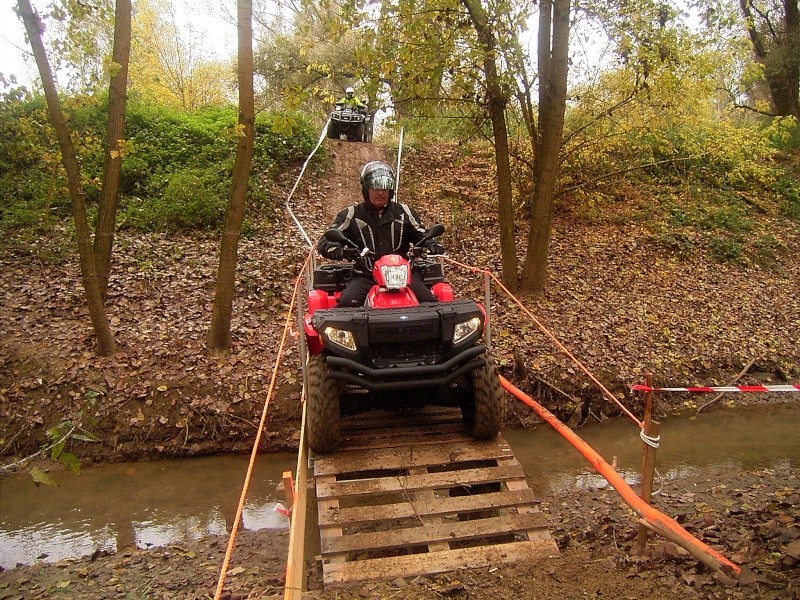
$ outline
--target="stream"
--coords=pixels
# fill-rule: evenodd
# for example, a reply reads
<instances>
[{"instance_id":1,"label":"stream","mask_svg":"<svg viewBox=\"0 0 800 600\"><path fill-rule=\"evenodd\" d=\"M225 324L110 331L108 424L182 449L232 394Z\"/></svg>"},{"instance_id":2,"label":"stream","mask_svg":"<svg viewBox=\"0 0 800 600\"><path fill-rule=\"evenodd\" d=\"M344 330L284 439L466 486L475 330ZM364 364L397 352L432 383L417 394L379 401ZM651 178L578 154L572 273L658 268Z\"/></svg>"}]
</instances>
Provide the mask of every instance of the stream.
<instances>
[{"instance_id":1,"label":"stream","mask_svg":"<svg viewBox=\"0 0 800 600\"><path fill-rule=\"evenodd\" d=\"M78 477L69 471L56 470L52 475L59 487L37 486L23 474L0 479L0 566L6 568L43 561L53 562L103 551L112 552L135 546L141 548L194 540L207 535L225 535L234 521L249 456L213 456L188 459L86 466ZM696 417L670 416L661 420L661 444L657 452L655 489L678 477L709 470L767 468L783 462L800 463L800 404L784 403L734 408L716 407ZM584 458L544 423L533 429L507 429L503 433L525 471L530 486L538 496L559 496L576 489L603 488L609 484L590 469ZM242 527L253 531L288 529L288 519L279 510L284 495L277 490L284 471L295 471L296 455L287 453L261 454L256 463L242 517ZM637 426L627 418L587 424L576 432L610 462L616 458L617 470L629 484L639 483L643 447Z\"/></svg>"}]
</instances>

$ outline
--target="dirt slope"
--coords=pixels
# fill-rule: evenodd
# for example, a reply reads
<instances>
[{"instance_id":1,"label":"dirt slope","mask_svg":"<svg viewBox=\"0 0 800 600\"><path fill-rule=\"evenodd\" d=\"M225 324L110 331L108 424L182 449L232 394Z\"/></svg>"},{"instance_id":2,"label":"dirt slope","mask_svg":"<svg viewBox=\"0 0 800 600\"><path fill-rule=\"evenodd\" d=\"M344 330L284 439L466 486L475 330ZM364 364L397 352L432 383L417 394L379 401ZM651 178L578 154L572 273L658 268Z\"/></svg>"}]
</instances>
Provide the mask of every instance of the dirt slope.
<instances>
[{"instance_id":1,"label":"dirt slope","mask_svg":"<svg viewBox=\"0 0 800 600\"><path fill-rule=\"evenodd\" d=\"M374 144L337 141L330 140L328 148L332 161L332 166L327 175L325 183L325 190L326 196L324 201L326 224L331 222L339 210L362 200L359 181L361 169L367 162L375 160L387 160L385 149Z\"/></svg>"}]
</instances>

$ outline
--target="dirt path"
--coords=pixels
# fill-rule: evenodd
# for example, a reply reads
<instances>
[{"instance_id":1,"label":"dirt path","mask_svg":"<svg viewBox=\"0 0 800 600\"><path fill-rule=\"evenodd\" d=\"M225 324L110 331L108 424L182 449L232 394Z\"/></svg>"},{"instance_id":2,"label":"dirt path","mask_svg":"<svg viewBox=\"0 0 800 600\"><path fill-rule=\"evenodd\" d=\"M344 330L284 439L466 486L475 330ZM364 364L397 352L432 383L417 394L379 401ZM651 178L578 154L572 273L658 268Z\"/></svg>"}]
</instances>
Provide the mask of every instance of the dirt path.
<instances>
[{"instance_id":1,"label":"dirt path","mask_svg":"<svg viewBox=\"0 0 800 600\"><path fill-rule=\"evenodd\" d=\"M383 148L372 144L328 140L329 150L333 163L326 180L327 196L325 202L325 210L326 224L331 222L335 216L340 210L361 200L361 194L359 180L361 170L366 163L373 160L386 160L386 153Z\"/></svg>"}]
</instances>

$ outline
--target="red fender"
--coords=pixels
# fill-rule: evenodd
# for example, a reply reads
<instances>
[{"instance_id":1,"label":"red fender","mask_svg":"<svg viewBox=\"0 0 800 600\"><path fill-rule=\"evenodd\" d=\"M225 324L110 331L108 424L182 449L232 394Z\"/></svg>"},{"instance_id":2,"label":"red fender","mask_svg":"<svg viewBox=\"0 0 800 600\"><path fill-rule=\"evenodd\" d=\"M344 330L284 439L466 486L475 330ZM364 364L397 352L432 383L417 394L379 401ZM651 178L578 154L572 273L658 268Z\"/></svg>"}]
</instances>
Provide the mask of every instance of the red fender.
<instances>
[{"instance_id":1,"label":"red fender","mask_svg":"<svg viewBox=\"0 0 800 600\"><path fill-rule=\"evenodd\" d=\"M449 283L445 282L440 282L432 285L432 293L435 295L439 302L450 302L454 300L454 294L452 288Z\"/></svg>"}]
</instances>

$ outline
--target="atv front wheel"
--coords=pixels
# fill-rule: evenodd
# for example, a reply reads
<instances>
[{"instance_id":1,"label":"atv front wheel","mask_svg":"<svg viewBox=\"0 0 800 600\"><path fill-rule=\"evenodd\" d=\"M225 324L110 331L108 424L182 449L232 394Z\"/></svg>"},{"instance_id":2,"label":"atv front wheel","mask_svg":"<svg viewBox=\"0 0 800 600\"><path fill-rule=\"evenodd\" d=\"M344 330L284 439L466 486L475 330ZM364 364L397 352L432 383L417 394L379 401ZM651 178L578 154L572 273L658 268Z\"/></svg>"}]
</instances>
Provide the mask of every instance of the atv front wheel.
<instances>
[{"instance_id":1,"label":"atv front wheel","mask_svg":"<svg viewBox=\"0 0 800 600\"><path fill-rule=\"evenodd\" d=\"M338 130L338 126L335 122L331 121L328 126L327 135L328 139L338 139L340 134Z\"/></svg>"},{"instance_id":2,"label":"atv front wheel","mask_svg":"<svg viewBox=\"0 0 800 600\"><path fill-rule=\"evenodd\" d=\"M337 381L330 377L322 354L309 357L306 367L307 371L307 419L306 423L308 444L313 451L319 454L325 454L333 451L338 446L340 439L340 398L341 388Z\"/></svg>"},{"instance_id":3,"label":"atv front wheel","mask_svg":"<svg viewBox=\"0 0 800 600\"><path fill-rule=\"evenodd\" d=\"M470 375L473 400L462 406L462 413L467 433L478 440L487 440L495 437L503 424L504 410L502 392L493 357L487 356L487 363L484 367L474 370Z\"/></svg>"}]
</instances>

